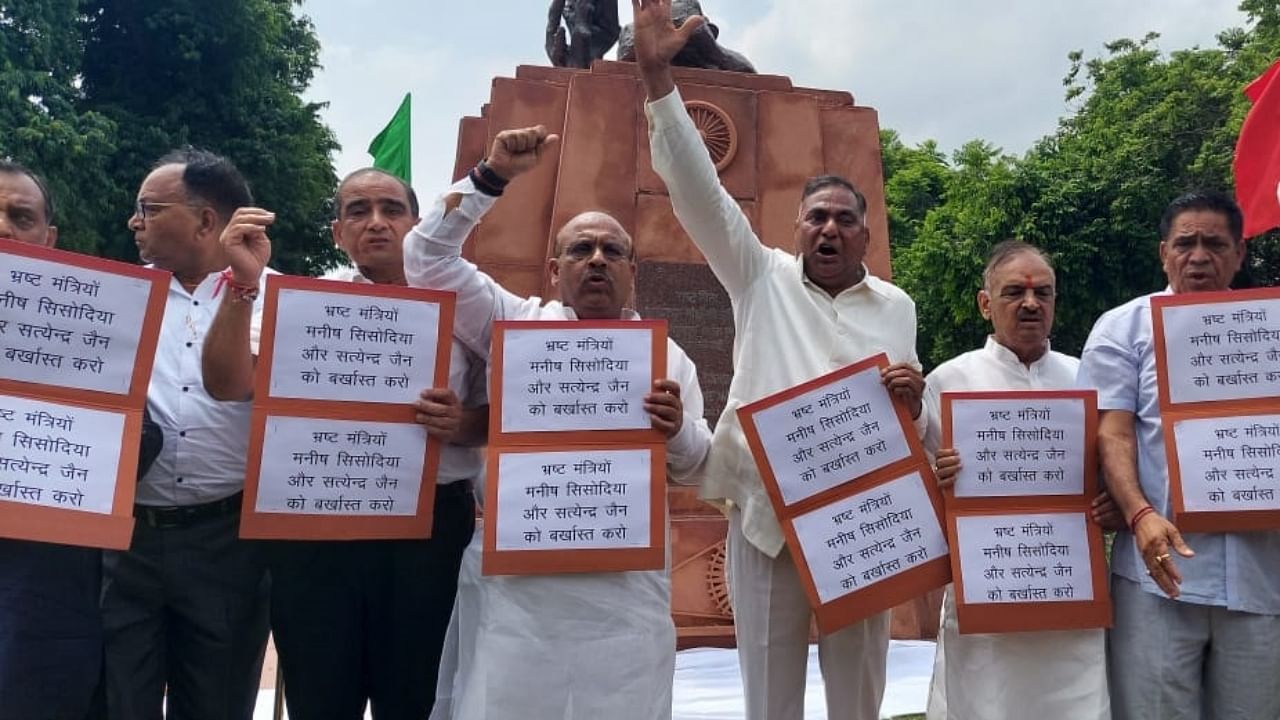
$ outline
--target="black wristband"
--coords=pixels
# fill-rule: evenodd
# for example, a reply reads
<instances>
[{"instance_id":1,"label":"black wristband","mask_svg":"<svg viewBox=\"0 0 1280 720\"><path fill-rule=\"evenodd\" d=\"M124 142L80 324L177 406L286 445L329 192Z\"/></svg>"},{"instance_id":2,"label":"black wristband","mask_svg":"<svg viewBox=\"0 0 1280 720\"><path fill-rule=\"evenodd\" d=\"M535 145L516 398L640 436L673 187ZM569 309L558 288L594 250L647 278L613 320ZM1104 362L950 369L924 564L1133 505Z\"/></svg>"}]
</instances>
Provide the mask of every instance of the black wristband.
<instances>
[{"instance_id":1,"label":"black wristband","mask_svg":"<svg viewBox=\"0 0 1280 720\"><path fill-rule=\"evenodd\" d=\"M481 193L493 197L498 197L503 194L503 190L495 188L486 183L481 176L476 168L469 171L468 176L475 188Z\"/></svg>"},{"instance_id":2,"label":"black wristband","mask_svg":"<svg viewBox=\"0 0 1280 720\"><path fill-rule=\"evenodd\" d=\"M483 159L472 169L471 176L473 183L479 181L478 185L482 185L487 194L498 196L502 194L509 182L509 180L502 177L492 170Z\"/></svg>"}]
</instances>

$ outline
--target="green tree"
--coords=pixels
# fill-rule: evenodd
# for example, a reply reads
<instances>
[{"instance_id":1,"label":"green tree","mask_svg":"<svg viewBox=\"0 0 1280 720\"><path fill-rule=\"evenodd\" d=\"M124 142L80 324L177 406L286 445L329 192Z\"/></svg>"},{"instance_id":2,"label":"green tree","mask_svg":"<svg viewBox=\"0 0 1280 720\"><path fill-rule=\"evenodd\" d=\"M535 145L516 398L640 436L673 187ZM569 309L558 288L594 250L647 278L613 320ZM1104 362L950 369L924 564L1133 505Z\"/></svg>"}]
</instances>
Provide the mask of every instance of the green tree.
<instances>
[{"instance_id":1,"label":"green tree","mask_svg":"<svg viewBox=\"0 0 1280 720\"><path fill-rule=\"evenodd\" d=\"M102 114L80 108L82 93L76 82L82 54L78 0L24 0L19 3L0 2L0 129L0 157L9 157L25 163L45 177L57 202L55 222L60 226L60 247L91 252L98 247L93 222L111 210L99 193L86 191L111 187L115 182L108 171L109 159L115 150L116 125Z\"/></svg>"},{"instance_id":2,"label":"green tree","mask_svg":"<svg viewBox=\"0 0 1280 720\"><path fill-rule=\"evenodd\" d=\"M275 211L273 266L285 272L311 273L332 265L338 256L328 235L328 202L336 182L329 155L338 147L331 132L318 120L320 105L304 103L299 97L317 68L319 47L310 20L294 14L295 0L241 0L237 2L209 2L205 0L141 0L125 3L102 0L81 0L81 26L84 48L81 109L107 118L119 128L109 170L116 182L90 190L102 194L112 212L102 214L94 225L101 255L132 259L137 254L124 223L138 185L155 159L170 149L191 143L230 156L250 181L257 204Z\"/></svg>"}]
</instances>

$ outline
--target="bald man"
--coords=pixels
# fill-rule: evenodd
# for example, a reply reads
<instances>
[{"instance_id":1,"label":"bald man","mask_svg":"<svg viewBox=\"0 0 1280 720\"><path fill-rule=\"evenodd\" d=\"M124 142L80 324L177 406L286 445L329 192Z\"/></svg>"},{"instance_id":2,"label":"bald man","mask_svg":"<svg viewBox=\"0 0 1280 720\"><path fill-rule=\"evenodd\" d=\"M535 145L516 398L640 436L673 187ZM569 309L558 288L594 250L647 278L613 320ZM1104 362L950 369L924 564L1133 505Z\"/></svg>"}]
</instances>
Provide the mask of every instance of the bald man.
<instances>
[{"instance_id":1,"label":"bald man","mask_svg":"<svg viewBox=\"0 0 1280 720\"><path fill-rule=\"evenodd\" d=\"M456 652L453 673L443 663L434 717L473 720L516 717L563 720L662 720L670 718L676 634L670 615L670 570L578 574L482 577L480 569L482 537L478 532L464 556L451 634ZM538 127L499 132L486 159L441 197L405 241L405 271L410 285L457 292L454 336L487 361L494 320L626 320L640 317L625 305L633 295L636 265L633 241L617 220L602 212L587 212L574 217L559 231L547 269L559 300L517 297L460 256L463 241L511 180L533 167L541 155L555 147L559 138ZM680 347L668 339L667 379L658 380L644 401L653 426L667 438L668 471L677 480L686 477L702 462L710 442L695 366Z\"/></svg>"}]
</instances>

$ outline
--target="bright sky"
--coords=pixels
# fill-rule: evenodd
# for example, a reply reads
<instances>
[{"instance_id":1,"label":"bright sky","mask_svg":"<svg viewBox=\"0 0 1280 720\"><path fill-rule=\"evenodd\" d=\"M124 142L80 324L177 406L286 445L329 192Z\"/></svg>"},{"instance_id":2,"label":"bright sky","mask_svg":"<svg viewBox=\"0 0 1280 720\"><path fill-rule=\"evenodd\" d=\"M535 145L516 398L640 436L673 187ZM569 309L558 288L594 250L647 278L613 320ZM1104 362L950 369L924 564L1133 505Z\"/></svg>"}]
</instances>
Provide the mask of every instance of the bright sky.
<instances>
[{"instance_id":1,"label":"bright sky","mask_svg":"<svg viewBox=\"0 0 1280 720\"><path fill-rule=\"evenodd\" d=\"M986 139L1015 154L1055 129L1058 119L1069 112L1061 82L1069 67L1067 52L1082 48L1088 58L1101 54L1107 41L1159 32L1161 50L1215 46L1218 31L1245 23L1235 0L896 0L701 0L704 11L720 27L722 43L747 55L761 72L790 76L796 85L852 91L860 104L877 108L882 128L896 129L909 144L935 138L947 152L974 138ZM301 11L313 18L322 46L322 65L306 98L330 103L323 116L344 148L334 157L338 175L368 164L367 145L390 118L406 91L414 93L413 122L414 183L429 196L451 179L459 118L478 113L494 77L511 77L518 64L548 64L543 49L547 0L305 0ZM626 0L619 0L621 21L629 23L631 12Z\"/></svg>"}]
</instances>

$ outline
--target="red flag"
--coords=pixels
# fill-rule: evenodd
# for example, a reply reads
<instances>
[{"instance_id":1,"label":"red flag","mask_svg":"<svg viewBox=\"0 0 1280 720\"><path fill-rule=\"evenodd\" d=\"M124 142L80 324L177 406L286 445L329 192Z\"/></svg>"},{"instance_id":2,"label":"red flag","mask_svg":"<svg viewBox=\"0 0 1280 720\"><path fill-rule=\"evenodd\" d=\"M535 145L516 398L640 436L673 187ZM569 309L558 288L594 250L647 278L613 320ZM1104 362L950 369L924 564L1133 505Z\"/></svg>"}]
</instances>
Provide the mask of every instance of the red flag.
<instances>
[{"instance_id":1,"label":"red flag","mask_svg":"<svg viewBox=\"0 0 1280 720\"><path fill-rule=\"evenodd\" d=\"M1234 163L1237 201L1244 213L1244 237L1250 238L1280 225L1280 59L1246 88L1244 93L1254 103L1243 123L1236 147Z\"/></svg>"}]
</instances>

